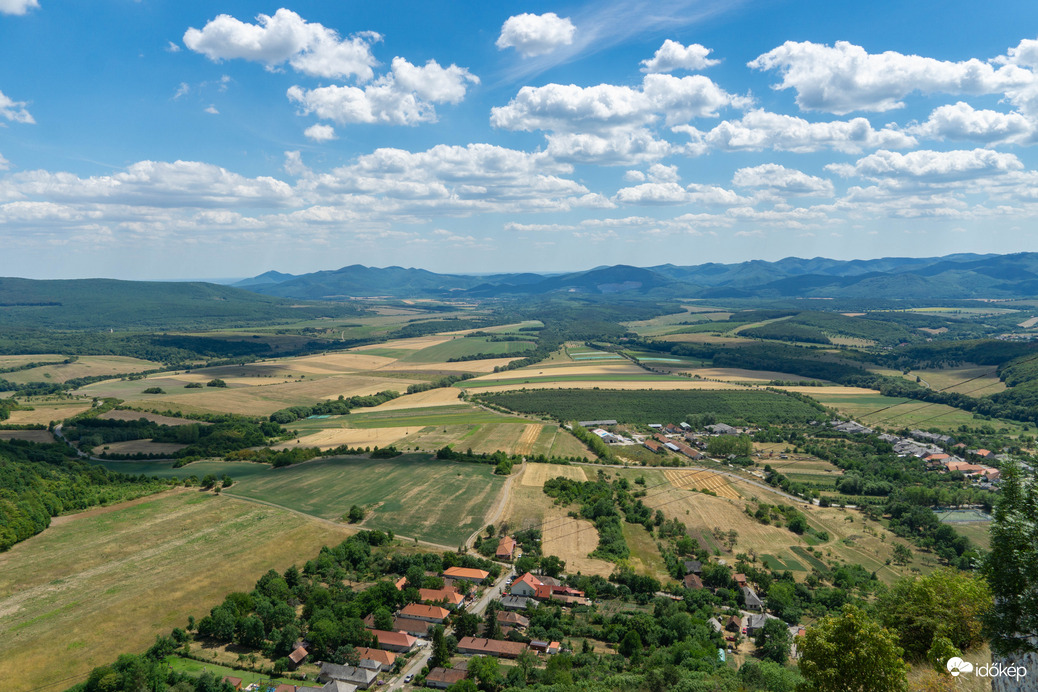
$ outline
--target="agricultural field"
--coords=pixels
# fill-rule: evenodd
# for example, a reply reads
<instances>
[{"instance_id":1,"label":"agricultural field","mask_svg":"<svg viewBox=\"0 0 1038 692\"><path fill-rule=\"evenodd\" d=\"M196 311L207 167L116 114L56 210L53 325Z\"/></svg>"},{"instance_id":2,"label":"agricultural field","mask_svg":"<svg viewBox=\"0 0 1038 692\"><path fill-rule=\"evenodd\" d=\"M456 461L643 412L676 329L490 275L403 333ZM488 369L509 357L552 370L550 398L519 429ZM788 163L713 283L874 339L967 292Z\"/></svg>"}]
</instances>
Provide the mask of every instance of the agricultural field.
<instances>
[{"instance_id":1,"label":"agricultural field","mask_svg":"<svg viewBox=\"0 0 1038 692\"><path fill-rule=\"evenodd\" d=\"M4 423L8 425L47 425L52 421L60 421L83 412L91 408L93 403L86 401L79 401L56 397L52 398L40 399L34 397L28 403L34 410L19 410L11 411L9 417Z\"/></svg>"},{"instance_id":2,"label":"agricultural field","mask_svg":"<svg viewBox=\"0 0 1038 692\"><path fill-rule=\"evenodd\" d=\"M551 478L562 477L577 481L583 482L588 480L585 470L580 466L575 466L555 464L528 464L521 480L521 485L543 488L544 483Z\"/></svg>"},{"instance_id":3,"label":"agricultural field","mask_svg":"<svg viewBox=\"0 0 1038 692\"><path fill-rule=\"evenodd\" d=\"M937 370L920 370L911 372L910 376L917 376L932 389L936 390L967 394L974 397L980 397L1004 391L1007 386L998 378L996 366L967 366L963 367L949 368Z\"/></svg>"},{"instance_id":4,"label":"agricultural field","mask_svg":"<svg viewBox=\"0 0 1038 692\"><path fill-rule=\"evenodd\" d=\"M210 423L181 418L160 415L147 412L143 412L127 410L110 410L97 417L104 420L136 421L143 419L162 425L175 427L185 425L209 425Z\"/></svg>"},{"instance_id":5,"label":"agricultural field","mask_svg":"<svg viewBox=\"0 0 1038 692\"><path fill-rule=\"evenodd\" d=\"M0 430L0 440L20 440L44 444L53 443L55 439L52 433L47 430Z\"/></svg>"},{"instance_id":6,"label":"agricultural field","mask_svg":"<svg viewBox=\"0 0 1038 692\"><path fill-rule=\"evenodd\" d=\"M443 363L452 358L462 358L482 353L511 354L532 350L535 345L532 341L491 341L486 337L457 337L441 343L421 349L401 358L401 362L416 363Z\"/></svg>"},{"instance_id":7,"label":"agricultural field","mask_svg":"<svg viewBox=\"0 0 1038 692\"><path fill-rule=\"evenodd\" d=\"M755 498L770 504L789 504L789 500L764 489L728 479L741 496L741 500L711 496L677 487L665 478L664 472L652 470L624 471L629 476L642 475L647 479L649 491L644 500L650 507L662 510L667 517L679 520L712 549L724 549L711 537L714 528L737 531L738 537L734 552L754 552L759 556L768 555L785 565L800 563L806 570L810 565L806 557L809 541L783 527L761 524L745 513L744 508L749 501ZM916 570L927 573L933 566L933 560L918 553L914 546L895 536L876 522L865 522L857 512L840 508L822 508L799 504L797 508L807 516L809 527L830 533L830 541L815 547L821 551L823 562L834 560L860 564L888 584ZM897 542L906 545L913 550L913 560L906 566L902 567L885 564ZM797 571L795 575L801 578L807 573Z\"/></svg>"},{"instance_id":8,"label":"agricultural field","mask_svg":"<svg viewBox=\"0 0 1038 692\"><path fill-rule=\"evenodd\" d=\"M972 413L944 405L923 402L912 399L887 397L871 390L864 390L870 393L851 392L847 393L835 392L828 388L791 388L806 394L820 403L847 415L864 424L872 426L878 425L888 429L907 427L917 427L953 430L962 425L977 425ZM1007 421L995 421L996 428L1004 428L1010 434L1020 434L1024 429L1022 425Z\"/></svg>"},{"instance_id":9,"label":"agricultural field","mask_svg":"<svg viewBox=\"0 0 1038 692\"><path fill-rule=\"evenodd\" d=\"M734 368L695 368L679 371L690 376L731 382L750 383L765 383L773 380L798 381L809 379L798 375L774 371L763 371Z\"/></svg>"},{"instance_id":10,"label":"agricultural field","mask_svg":"<svg viewBox=\"0 0 1038 692\"><path fill-rule=\"evenodd\" d=\"M50 365L3 374L3 379L17 383L38 382L42 381L60 383L76 378L134 373L160 368L160 363L130 357L118 356L80 356L74 363ZM33 361L44 362L48 359L43 356L32 356Z\"/></svg>"},{"instance_id":11,"label":"agricultural field","mask_svg":"<svg viewBox=\"0 0 1038 692\"><path fill-rule=\"evenodd\" d=\"M280 469L242 479L226 490L223 494L263 501L331 521L337 521L355 504L368 509L369 515L359 527L390 530L400 535L451 547L459 545L482 526L484 518L504 482L504 477L493 475L493 465L442 461L425 454L406 454L389 460L338 458L317 460Z\"/></svg>"},{"instance_id":12,"label":"agricultural field","mask_svg":"<svg viewBox=\"0 0 1038 692\"><path fill-rule=\"evenodd\" d=\"M642 525L623 522L622 527L624 538L631 552L628 562L631 568L638 574L649 576L658 580L665 586L673 580L668 571L666 565L652 536Z\"/></svg>"},{"instance_id":13,"label":"agricultural field","mask_svg":"<svg viewBox=\"0 0 1038 692\"><path fill-rule=\"evenodd\" d=\"M227 475L236 480L257 476L262 476L271 472L271 467L266 464L238 461L198 461L176 468L173 461L156 460L152 461L123 461L108 460L90 462L112 471L134 475L143 474L160 478L173 478L186 479L193 476L199 479L211 474L219 478Z\"/></svg>"},{"instance_id":14,"label":"agricultural field","mask_svg":"<svg viewBox=\"0 0 1038 692\"><path fill-rule=\"evenodd\" d=\"M701 490L709 490L718 496L738 501L742 496L729 480L727 476L704 470L677 469L663 471L664 477L676 488Z\"/></svg>"},{"instance_id":15,"label":"agricultural field","mask_svg":"<svg viewBox=\"0 0 1038 692\"><path fill-rule=\"evenodd\" d=\"M555 506L545 514L542 530L542 552L546 555L555 555L566 562L567 572L602 576L607 578L615 569L615 563L587 556L598 547L598 532L590 521L568 517L564 509Z\"/></svg>"},{"instance_id":16,"label":"agricultural field","mask_svg":"<svg viewBox=\"0 0 1038 692\"><path fill-rule=\"evenodd\" d=\"M154 442L149 438L145 439L133 440L110 443L93 448L91 453L95 455L103 453L124 455L140 454L163 455L170 455L188 446L183 444L159 442Z\"/></svg>"},{"instance_id":17,"label":"agricultural field","mask_svg":"<svg viewBox=\"0 0 1038 692\"><path fill-rule=\"evenodd\" d=\"M590 392L582 390L566 389L549 392L540 391L506 392L480 395L480 400L520 412L553 417L562 420L586 420L615 419L621 423L654 423L679 422L691 414L711 412L721 421L788 422L804 422L820 415L819 410L801 401L773 392L742 388L738 390L660 391L648 390L634 391L600 390Z\"/></svg>"},{"instance_id":18,"label":"agricultural field","mask_svg":"<svg viewBox=\"0 0 1038 692\"><path fill-rule=\"evenodd\" d=\"M184 627L188 615L203 616L228 593L253 582L269 569L283 570L313 557L322 545L340 543L351 531L280 509L194 491L183 490L57 518L47 530L0 555L0 675L6 689L21 692L46 688L63 689L83 679L93 667L111 662L118 652L142 651L174 627Z\"/></svg>"}]
</instances>

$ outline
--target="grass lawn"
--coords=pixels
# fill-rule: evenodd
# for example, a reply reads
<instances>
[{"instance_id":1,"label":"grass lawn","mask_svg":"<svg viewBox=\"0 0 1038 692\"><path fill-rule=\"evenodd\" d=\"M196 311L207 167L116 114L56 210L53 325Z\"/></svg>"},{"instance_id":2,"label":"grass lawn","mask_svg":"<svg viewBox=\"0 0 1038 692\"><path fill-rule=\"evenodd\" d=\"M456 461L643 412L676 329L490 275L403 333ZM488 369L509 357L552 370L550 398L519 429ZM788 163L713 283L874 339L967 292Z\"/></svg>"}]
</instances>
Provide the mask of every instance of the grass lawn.
<instances>
[{"instance_id":1,"label":"grass lawn","mask_svg":"<svg viewBox=\"0 0 1038 692\"><path fill-rule=\"evenodd\" d=\"M273 682L279 684L299 685L300 681L287 678L272 678L266 675L232 668L211 662L205 662L173 655L163 660L173 671L190 675L197 676L206 671L213 673L219 678L226 676L241 678L243 687L253 683Z\"/></svg>"},{"instance_id":2,"label":"grass lawn","mask_svg":"<svg viewBox=\"0 0 1038 692\"><path fill-rule=\"evenodd\" d=\"M623 522L623 535L631 551L630 564L636 573L653 577L665 585L673 580L668 571L665 563L652 537L642 525Z\"/></svg>"},{"instance_id":3,"label":"grass lawn","mask_svg":"<svg viewBox=\"0 0 1038 692\"><path fill-rule=\"evenodd\" d=\"M66 688L79 681L93 668L113 661L119 653L145 650L156 638L184 625L189 614L201 618L230 592L251 584L270 568L280 571L316 556L321 546L339 544L351 532L283 510L197 491L176 491L55 519L46 531L18 544L0 556L0 677L13 692Z\"/></svg>"},{"instance_id":4,"label":"grass lawn","mask_svg":"<svg viewBox=\"0 0 1038 692\"><path fill-rule=\"evenodd\" d=\"M440 461L427 454L406 454L389 460L346 458L323 459L274 470L266 474L252 476L235 483L225 494L265 501L325 519L337 521L355 504L367 508L370 513L359 528L391 530L398 534L447 546L457 546L482 525L483 519L505 478L494 474L492 465Z\"/></svg>"}]
</instances>

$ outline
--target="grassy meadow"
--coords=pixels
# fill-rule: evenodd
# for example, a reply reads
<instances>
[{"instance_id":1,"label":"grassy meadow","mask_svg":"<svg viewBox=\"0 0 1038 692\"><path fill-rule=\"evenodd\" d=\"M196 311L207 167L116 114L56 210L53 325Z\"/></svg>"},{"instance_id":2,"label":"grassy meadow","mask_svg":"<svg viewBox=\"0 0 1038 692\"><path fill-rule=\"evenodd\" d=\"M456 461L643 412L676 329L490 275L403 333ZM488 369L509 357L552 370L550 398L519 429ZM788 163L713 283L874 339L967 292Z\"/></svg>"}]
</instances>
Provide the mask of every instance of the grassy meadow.
<instances>
[{"instance_id":1,"label":"grassy meadow","mask_svg":"<svg viewBox=\"0 0 1038 692\"><path fill-rule=\"evenodd\" d=\"M0 678L12 692L68 688L95 667L112 661L118 653L144 650L160 635L186 623L188 614L201 618L228 593L253 582L269 569L283 570L292 564L301 564L316 555L322 545L340 543L351 531L280 509L195 491L177 491L56 519L49 529L0 555Z\"/></svg>"}]
</instances>

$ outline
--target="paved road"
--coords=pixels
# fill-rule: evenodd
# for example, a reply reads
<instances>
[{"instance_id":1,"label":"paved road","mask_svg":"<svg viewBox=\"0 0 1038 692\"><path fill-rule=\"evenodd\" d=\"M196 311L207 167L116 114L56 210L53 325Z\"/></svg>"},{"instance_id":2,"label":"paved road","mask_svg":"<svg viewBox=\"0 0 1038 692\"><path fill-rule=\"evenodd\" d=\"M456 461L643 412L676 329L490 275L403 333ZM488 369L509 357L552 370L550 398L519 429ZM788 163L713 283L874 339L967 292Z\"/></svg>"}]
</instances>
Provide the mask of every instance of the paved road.
<instances>
[{"instance_id":1,"label":"paved road","mask_svg":"<svg viewBox=\"0 0 1038 692\"><path fill-rule=\"evenodd\" d=\"M500 597L507 585L508 578L514 573L513 568L509 565L504 569L502 574L492 587L488 588L479 600L469 605L467 609L471 612L478 615L482 615L485 611L490 601Z\"/></svg>"}]
</instances>

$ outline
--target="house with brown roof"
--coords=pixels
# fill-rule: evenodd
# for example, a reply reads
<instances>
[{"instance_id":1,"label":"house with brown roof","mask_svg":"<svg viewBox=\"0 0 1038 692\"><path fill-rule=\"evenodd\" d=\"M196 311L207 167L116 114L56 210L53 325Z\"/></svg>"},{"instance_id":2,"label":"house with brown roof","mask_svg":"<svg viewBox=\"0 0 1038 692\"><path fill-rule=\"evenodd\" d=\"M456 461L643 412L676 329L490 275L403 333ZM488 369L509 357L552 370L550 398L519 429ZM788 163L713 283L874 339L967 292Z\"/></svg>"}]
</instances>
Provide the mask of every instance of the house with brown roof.
<instances>
[{"instance_id":1,"label":"house with brown roof","mask_svg":"<svg viewBox=\"0 0 1038 692\"><path fill-rule=\"evenodd\" d=\"M514 595L526 597L534 597L538 587L542 586L544 582L542 580L528 572L517 579L510 587L510 593Z\"/></svg>"},{"instance_id":2,"label":"house with brown roof","mask_svg":"<svg viewBox=\"0 0 1038 692\"><path fill-rule=\"evenodd\" d=\"M644 440L643 445L651 451L655 453L661 453L663 449L662 445L657 442L653 440Z\"/></svg>"},{"instance_id":3,"label":"house with brown roof","mask_svg":"<svg viewBox=\"0 0 1038 692\"><path fill-rule=\"evenodd\" d=\"M446 578L463 580L475 583L479 583L489 577L489 572L482 570L470 568L456 567L451 567L444 571L442 576Z\"/></svg>"},{"instance_id":4,"label":"house with brown roof","mask_svg":"<svg viewBox=\"0 0 1038 692\"><path fill-rule=\"evenodd\" d=\"M470 637L465 637L458 643L458 653L465 655L488 655L503 658L516 658L528 648L525 643Z\"/></svg>"},{"instance_id":5,"label":"house with brown roof","mask_svg":"<svg viewBox=\"0 0 1038 692\"><path fill-rule=\"evenodd\" d=\"M272 692L297 692L297 687L294 685L283 683L276 685Z\"/></svg>"},{"instance_id":6,"label":"house with brown roof","mask_svg":"<svg viewBox=\"0 0 1038 692\"><path fill-rule=\"evenodd\" d=\"M513 558L516 547L516 541L511 536L505 536L500 539L495 555L497 559L506 560L510 560Z\"/></svg>"},{"instance_id":7,"label":"house with brown roof","mask_svg":"<svg viewBox=\"0 0 1038 692\"><path fill-rule=\"evenodd\" d=\"M704 588L704 584L699 576L693 573L685 575L683 581L686 589L695 590Z\"/></svg>"},{"instance_id":8,"label":"house with brown roof","mask_svg":"<svg viewBox=\"0 0 1038 692\"><path fill-rule=\"evenodd\" d=\"M448 669L440 667L432 669L426 677L425 682L427 687L439 689L446 689L452 685L467 677L467 671L453 668Z\"/></svg>"},{"instance_id":9,"label":"house with brown roof","mask_svg":"<svg viewBox=\"0 0 1038 692\"><path fill-rule=\"evenodd\" d=\"M308 655L308 651L302 646L298 646L288 656L290 663L293 668L299 665Z\"/></svg>"},{"instance_id":10,"label":"house with brown roof","mask_svg":"<svg viewBox=\"0 0 1038 692\"><path fill-rule=\"evenodd\" d=\"M743 588L747 586L747 579L745 574L739 573L733 574L733 578L739 588Z\"/></svg>"},{"instance_id":11,"label":"house with brown roof","mask_svg":"<svg viewBox=\"0 0 1038 692\"><path fill-rule=\"evenodd\" d=\"M442 607L416 603L412 603L400 610L398 614L401 618L406 618L418 620L423 620L428 622L441 623L450 615L450 611Z\"/></svg>"},{"instance_id":12,"label":"house with brown roof","mask_svg":"<svg viewBox=\"0 0 1038 692\"><path fill-rule=\"evenodd\" d=\"M222 682L226 682L232 686L234 690L240 690L242 686L242 679L237 677L227 676L222 677Z\"/></svg>"},{"instance_id":13,"label":"house with brown roof","mask_svg":"<svg viewBox=\"0 0 1038 692\"><path fill-rule=\"evenodd\" d=\"M393 619L393 631L397 631L404 632L413 636L423 638L427 637L435 623L424 620L413 619L409 618L398 617Z\"/></svg>"},{"instance_id":14,"label":"house with brown roof","mask_svg":"<svg viewBox=\"0 0 1038 692\"><path fill-rule=\"evenodd\" d=\"M369 661L378 664L380 670L384 672L390 672L396 659L396 654L389 651L365 647L361 647L356 649L359 658L361 662Z\"/></svg>"},{"instance_id":15,"label":"house with brown roof","mask_svg":"<svg viewBox=\"0 0 1038 692\"><path fill-rule=\"evenodd\" d=\"M378 642L379 648L396 652L408 652L412 650L417 642L416 638L403 632L393 632L382 630L375 630L373 629L369 631L377 638Z\"/></svg>"},{"instance_id":16,"label":"house with brown roof","mask_svg":"<svg viewBox=\"0 0 1038 692\"><path fill-rule=\"evenodd\" d=\"M540 600L546 600L559 601L568 605L583 604L587 603L583 592L566 586L557 586L549 584L541 584L536 590L534 597Z\"/></svg>"},{"instance_id":17,"label":"house with brown roof","mask_svg":"<svg viewBox=\"0 0 1038 692\"><path fill-rule=\"evenodd\" d=\"M407 580L406 576L400 578L394 583L395 587L399 590L403 590L406 586Z\"/></svg>"},{"instance_id":18,"label":"house with brown roof","mask_svg":"<svg viewBox=\"0 0 1038 692\"><path fill-rule=\"evenodd\" d=\"M423 588L418 590L420 599L424 602L433 604L440 603L445 603L449 606L458 607L464 602L465 597L454 588L434 589L429 589Z\"/></svg>"},{"instance_id":19,"label":"house with brown roof","mask_svg":"<svg viewBox=\"0 0 1038 692\"><path fill-rule=\"evenodd\" d=\"M496 620L503 625L508 625L514 627L525 628L529 626L529 619L517 613L498 611L496 614Z\"/></svg>"},{"instance_id":20,"label":"house with brown roof","mask_svg":"<svg viewBox=\"0 0 1038 692\"><path fill-rule=\"evenodd\" d=\"M725 627L728 631L736 632L737 633L741 632L741 626L742 628L741 619L737 616L733 615L728 618L726 622Z\"/></svg>"}]
</instances>

